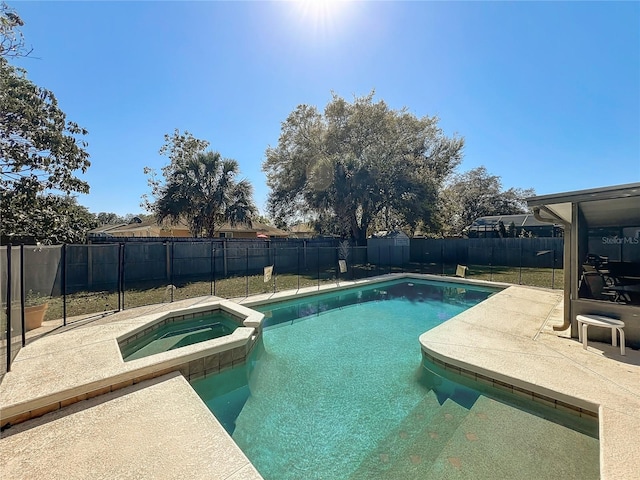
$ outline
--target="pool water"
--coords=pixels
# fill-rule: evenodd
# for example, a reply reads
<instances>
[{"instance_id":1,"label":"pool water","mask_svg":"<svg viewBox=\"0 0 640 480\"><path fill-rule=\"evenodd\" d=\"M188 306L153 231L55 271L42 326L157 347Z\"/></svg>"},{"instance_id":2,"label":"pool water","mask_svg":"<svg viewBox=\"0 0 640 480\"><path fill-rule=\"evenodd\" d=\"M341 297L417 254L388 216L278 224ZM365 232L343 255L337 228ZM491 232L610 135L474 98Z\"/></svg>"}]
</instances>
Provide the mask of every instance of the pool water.
<instances>
[{"instance_id":1,"label":"pool water","mask_svg":"<svg viewBox=\"0 0 640 480\"><path fill-rule=\"evenodd\" d=\"M129 361L205 341L231 334L239 325L229 313L218 311L213 313L188 320L177 321L163 325L127 345L121 347L121 352L124 360Z\"/></svg>"},{"instance_id":2,"label":"pool water","mask_svg":"<svg viewBox=\"0 0 640 480\"><path fill-rule=\"evenodd\" d=\"M536 478L598 478L598 454L597 425L571 415L565 425L545 419L539 410L511 406L501 398L451 381L423 364L418 339L420 334L481 301L496 290L430 282L406 281L258 307L269 319L261 340L244 366L193 382L194 388L266 480L309 479Z\"/></svg>"}]
</instances>

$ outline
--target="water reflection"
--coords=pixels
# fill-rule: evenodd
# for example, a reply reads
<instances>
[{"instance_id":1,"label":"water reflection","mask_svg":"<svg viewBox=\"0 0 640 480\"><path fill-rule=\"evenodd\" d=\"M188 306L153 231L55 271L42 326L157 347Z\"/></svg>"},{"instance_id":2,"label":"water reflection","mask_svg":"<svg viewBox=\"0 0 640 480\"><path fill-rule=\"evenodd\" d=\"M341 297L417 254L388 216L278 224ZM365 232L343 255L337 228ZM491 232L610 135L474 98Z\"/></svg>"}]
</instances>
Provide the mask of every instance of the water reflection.
<instances>
[{"instance_id":1,"label":"water reflection","mask_svg":"<svg viewBox=\"0 0 640 480\"><path fill-rule=\"evenodd\" d=\"M322 294L279 303L275 305L268 305L253 307L265 314L264 327L274 326L307 317L319 315L330 310L356 304L378 301L387 301L401 299L414 303L431 302L440 302L468 307L472 306L484 300L497 290L494 289L456 284L421 282L415 280L392 283L387 282L356 290L348 290L326 294Z\"/></svg>"}]
</instances>

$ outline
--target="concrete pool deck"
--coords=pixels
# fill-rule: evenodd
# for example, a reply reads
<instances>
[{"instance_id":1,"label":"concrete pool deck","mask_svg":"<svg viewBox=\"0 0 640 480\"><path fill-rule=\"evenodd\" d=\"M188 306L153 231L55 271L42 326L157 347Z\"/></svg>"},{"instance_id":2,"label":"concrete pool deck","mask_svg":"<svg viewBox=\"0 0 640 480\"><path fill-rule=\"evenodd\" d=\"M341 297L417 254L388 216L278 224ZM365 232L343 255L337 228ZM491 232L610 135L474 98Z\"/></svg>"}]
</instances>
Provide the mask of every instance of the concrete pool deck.
<instances>
[{"instance_id":1,"label":"concrete pool deck","mask_svg":"<svg viewBox=\"0 0 640 480\"><path fill-rule=\"evenodd\" d=\"M541 395L540 401L559 409L565 408L564 403L598 413L600 442L600 471L602 479L637 479L640 471L640 441L636 433L640 430L640 351L627 348L627 356L621 356L619 347L590 341L587 350L575 339L569 338L568 332L555 332L552 327L563 323L562 293L527 287L513 286L420 336L423 351L446 364L466 370L465 374L477 374L477 380L495 379L495 387L509 389L505 384Z\"/></svg>"},{"instance_id":2,"label":"concrete pool deck","mask_svg":"<svg viewBox=\"0 0 640 480\"><path fill-rule=\"evenodd\" d=\"M42 408L43 399L92 382L104 391L94 390L96 396L71 404L59 400L58 410L5 429L0 440L0 470L3 479L27 478L182 478L257 479L261 477L180 374L175 372L153 379L139 378L139 383L124 385L122 377L114 376L109 369L115 367L115 359L100 352L142 316L212 301L210 297L123 311L84 325L74 325L34 341L21 350L0 387L0 420L25 408ZM449 364L577 406L599 409L602 478L631 479L640 471L640 444L635 433L640 429L640 351L628 349L625 357L619 356L619 349L591 341L586 352L576 339L570 339L551 329L552 324L562 323L562 293L557 291L513 286L421 336L419 345L430 355ZM253 297L240 303L254 303L259 298ZM259 299L274 299L273 294Z\"/></svg>"}]
</instances>

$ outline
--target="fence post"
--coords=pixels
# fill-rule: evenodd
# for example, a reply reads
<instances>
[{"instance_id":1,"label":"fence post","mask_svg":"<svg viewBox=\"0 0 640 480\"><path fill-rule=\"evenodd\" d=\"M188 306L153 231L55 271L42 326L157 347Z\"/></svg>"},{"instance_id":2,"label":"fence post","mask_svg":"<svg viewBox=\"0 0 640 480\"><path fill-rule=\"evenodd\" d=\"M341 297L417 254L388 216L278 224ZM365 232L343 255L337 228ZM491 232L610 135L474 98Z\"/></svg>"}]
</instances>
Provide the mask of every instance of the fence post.
<instances>
[{"instance_id":1,"label":"fence post","mask_svg":"<svg viewBox=\"0 0 640 480\"><path fill-rule=\"evenodd\" d=\"M401 256L402 254L401 260L402 270L401 268L401 273L403 273L405 272L405 268L404 255L404 249L409 247L402 246L401 249ZM407 266L408 268L408 265Z\"/></svg>"},{"instance_id":2,"label":"fence post","mask_svg":"<svg viewBox=\"0 0 640 480\"><path fill-rule=\"evenodd\" d=\"M171 248L170 253L171 253L170 264L170 284L173 288L170 288L171 294L170 296L171 300L171 304L174 300L174 294L173 281L174 281L173 277L174 249L174 243L172 240L171 244Z\"/></svg>"},{"instance_id":3,"label":"fence post","mask_svg":"<svg viewBox=\"0 0 640 480\"><path fill-rule=\"evenodd\" d=\"M445 275L444 256L444 242L442 241L440 242L441 246L441 259L440 257L441 265L441 274L444 275Z\"/></svg>"},{"instance_id":4,"label":"fence post","mask_svg":"<svg viewBox=\"0 0 640 480\"><path fill-rule=\"evenodd\" d=\"M216 254L215 256L216 250L214 246L213 251L213 295L217 297L216 284Z\"/></svg>"},{"instance_id":5,"label":"fence post","mask_svg":"<svg viewBox=\"0 0 640 480\"><path fill-rule=\"evenodd\" d=\"M273 292L276 293L277 289L277 281L276 277L277 273L277 267L276 263L277 259L277 249L278 248L274 247L273 252L273 269L272 273L273 281Z\"/></svg>"},{"instance_id":6,"label":"fence post","mask_svg":"<svg viewBox=\"0 0 640 480\"><path fill-rule=\"evenodd\" d=\"M320 248L318 245L317 250L317 285L319 291L320 285Z\"/></svg>"},{"instance_id":7,"label":"fence post","mask_svg":"<svg viewBox=\"0 0 640 480\"><path fill-rule=\"evenodd\" d=\"M250 296L249 295L249 248L247 247L245 248L246 252L245 251L246 259L245 274L246 292L246 297Z\"/></svg>"},{"instance_id":8,"label":"fence post","mask_svg":"<svg viewBox=\"0 0 640 480\"><path fill-rule=\"evenodd\" d=\"M223 268L224 278L227 278L228 272L228 265L227 260L228 262L227 255L227 242L226 237L223 243Z\"/></svg>"},{"instance_id":9,"label":"fence post","mask_svg":"<svg viewBox=\"0 0 640 480\"><path fill-rule=\"evenodd\" d=\"M12 283L11 279L12 275L11 262L11 250L12 244L8 242L7 246L7 303L6 301L7 309L6 341L6 372L10 372L11 362L11 348L12 344L11 339L12 312L11 289ZM24 302L21 308L24 310Z\"/></svg>"},{"instance_id":10,"label":"fence post","mask_svg":"<svg viewBox=\"0 0 640 480\"><path fill-rule=\"evenodd\" d=\"M62 276L63 310L63 326L67 326L67 303L66 299L67 283L67 260L66 249L67 245L66 243L62 245Z\"/></svg>"},{"instance_id":11,"label":"fence post","mask_svg":"<svg viewBox=\"0 0 640 480\"><path fill-rule=\"evenodd\" d=\"M300 287L300 261L299 248L300 247L296 246L297 266L297 288L299 291ZM304 250L304 254L306 255L306 247Z\"/></svg>"},{"instance_id":12,"label":"fence post","mask_svg":"<svg viewBox=\"0 0 640 480\"><path fill-rule=\"evenodd\" d=\"M351 254L351 264L346 268L350 268L351 272L351 280L354 281L355 279L355 269L353 268L355 256L354 252L354 248L351 244L349 247L349 250Z\"/></svg>"},{"instance_id":13,"label":"fence post","mask_svg":"<svg viewBox=\"0 0 640 480\"><path fill-rule=\"evenodd\" d=\"M213 295L214 273L215 264L214 263L214 252L213 241L210 241L210 295Z\"/></svg>"},{"instance_id":14,"label":"fence post","mask_svg":"<svg viewBox=\"0 0 640 480\"><path fill-rule=\"evenodd\" d=\"M118 287L118 310L120 311L124 310L124 243L120 243L118 250Z\"/></svg>"},{"instance_id":15,"label":"fence post","mask_svg":"<svg viewBox=\"0 0 640 480\"><path fill-rule=\"evenodd\" d=\"M492 277L493 269L492 271L493 255L494 247L492 244L490 251L490 258L489 262L490 272L490 281L494 280L493 279Z\"/></svg>"},{"instance_id":16,"label":"fence post","mask_svg":"<svg viewBox=\"0 0 640 480\"><path fill-rule=\"evenodd\" d=\"M88 290L92 292L93 282L93 254L91 244L87 244L87 280Z\"/></svg>"},{"instance_id":17,"label":"fence post","mask_svg":"<svg viewBox=\"0 0 640 480\"><path fill-rule=\"evenodd\" d=\"M554 289L555 279L555 271L556 259L556 255L555 248L553 248L552 251L552 286L551 284L552 289Z\"/></svg>"},{"instance_id":18,"label":"fence post","mask_svg":"<svg viewBox=\"0 0 640 480\"><path fill-rule=\"evenodd\" d=\"M20 277L21 317L21 325L22 347L26 346L26 325L24 308L25 302L25 296L24 273L24 244L20 244Z\"/></svg>"},{"instance_id":19,"label":"fence post","mask_svg":"<svg viewBox=\"0 0 640 480\"><path fill-rule=\"evenodd\" d=\"M169 242L164 242L165 248L165 264L166 270L165 274L169 284L171 284L171 269L170 271L171 254L170 249Z\"/></svg>"},{"instance_id":20,"label":"fence post","mask_svg":"<svg viewBox=\"0 0 640 480\"><path fill-rule=\"evenodd\" d=\"M520 250L520 257L519 262L520 266L519 267L519 284L522 285L522 244L522 240L521 238L519 242Z\"/></svg>"},{"instance_id":21,"label":"fence post","mask_svg":"<svg viewBox=\"0 0 640 480\"><path fill-rule=\"evenodd\" d=\"M303 255L305 271L308 267L307 256L307 240L305 239L303 239Z\"/></svg>"}]
</instances>

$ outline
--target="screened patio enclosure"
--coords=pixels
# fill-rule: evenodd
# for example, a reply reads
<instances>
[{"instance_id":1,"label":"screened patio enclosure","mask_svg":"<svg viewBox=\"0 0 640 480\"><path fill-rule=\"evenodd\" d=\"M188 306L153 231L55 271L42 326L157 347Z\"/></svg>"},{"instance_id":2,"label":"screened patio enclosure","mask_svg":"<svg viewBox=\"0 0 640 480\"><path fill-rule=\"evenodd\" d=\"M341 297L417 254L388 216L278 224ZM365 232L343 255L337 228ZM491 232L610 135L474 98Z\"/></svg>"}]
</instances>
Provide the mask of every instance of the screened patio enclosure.
<instances>
[{"instance_id":1,"label":"screened patio enclosure","mask_svg":"<svg viewBox=\"0 0 640 480\"><path fill-rule=\"evenodd\" d=\"M640 348L640 183L622 185L533 197L526 200L538 219L563 224L565 240L564 263L565 326L571 325L572 337L578 337L576 315L583 314L601 314L625 321L627 345L633 348ZM610 333L606 328L589 330L589 338L605 342L610 342Z\"/></svg>"}]
</instances>

